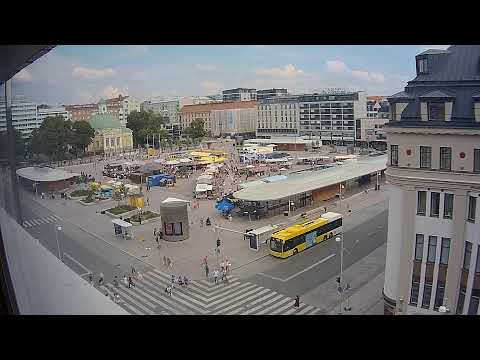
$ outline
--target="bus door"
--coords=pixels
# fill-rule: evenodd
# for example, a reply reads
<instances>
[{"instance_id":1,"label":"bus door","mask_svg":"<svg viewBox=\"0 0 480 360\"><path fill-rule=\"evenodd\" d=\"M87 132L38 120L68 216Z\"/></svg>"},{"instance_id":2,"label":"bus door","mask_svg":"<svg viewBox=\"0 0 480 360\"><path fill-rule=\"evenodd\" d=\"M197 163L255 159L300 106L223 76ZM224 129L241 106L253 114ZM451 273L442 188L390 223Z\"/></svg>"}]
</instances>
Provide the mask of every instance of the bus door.
<instances>
[{"instance_id":1,"label":"bus door","mask_svg":"<svg viewBox=\"0 0 480 360\"><path fill-rule=\"evenodd\" d=\"M316 236L316 231L312 231L312 232L306 234L306 246L307 248L313 245L314 245Z\"/></svg>"}]
</instances>

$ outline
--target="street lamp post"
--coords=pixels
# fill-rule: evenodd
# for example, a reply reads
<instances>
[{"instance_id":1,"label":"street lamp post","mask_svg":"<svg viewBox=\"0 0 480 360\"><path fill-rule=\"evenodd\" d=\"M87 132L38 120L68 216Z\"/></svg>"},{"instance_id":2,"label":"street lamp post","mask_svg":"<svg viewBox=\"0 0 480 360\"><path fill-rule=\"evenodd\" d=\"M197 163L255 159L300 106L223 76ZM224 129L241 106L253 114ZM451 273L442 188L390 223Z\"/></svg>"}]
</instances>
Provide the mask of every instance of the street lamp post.
<instances>
[{"instance_id":1,"label":"street lamp post","mask_svg":"<svg viewBox=\"0 0 480 360\"><path fill-rule=\"evenodd\" d=\"M336 242L340 242L341 251L340 252L340 280L339 284L340 302L340 309L339 314L342 314L343 296L343 253L344 249L343 238L343 234L339 234L341 235L336 237Z\"/></svg>"},{"instance_id":2,"label":"street lamp post","mask_svg":"<svg viewBox=\"0 0 480 360\"><path fill-rule=\"evenodd\" d=\"M60 247L59 243L58 232L62 230L62 227L59 225L55 225L55 230L57 246L59 259L63 262L63 259L61 255Z\"/></svg>"}]
</instances>

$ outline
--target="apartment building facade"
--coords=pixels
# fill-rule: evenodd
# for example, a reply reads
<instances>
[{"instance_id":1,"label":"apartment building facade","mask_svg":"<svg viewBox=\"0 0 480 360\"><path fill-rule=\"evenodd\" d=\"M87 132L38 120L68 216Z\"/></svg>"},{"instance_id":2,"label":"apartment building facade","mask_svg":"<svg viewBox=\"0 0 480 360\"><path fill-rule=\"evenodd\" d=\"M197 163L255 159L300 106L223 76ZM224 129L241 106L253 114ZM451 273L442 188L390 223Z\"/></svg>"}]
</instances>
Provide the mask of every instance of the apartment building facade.
<instances>
[{"instance_id":1,"label":"apartment building facade","mask_svg":"<svg viewBox=\"0 0 480 360\"><path fill-rule=\"evenodd\" d=\"M212 109L211 115L212 127L212 136L221 136L230 135L228 136L254 134L257 120L256 101L239 101L235 102L219 104L216 109Z\"/></svg>"},{"instance_id":2,"label":"apartment building facade","mask_svg":"<svg viewBox=\"0 0 480 360\"><path fill-rule=\"evenodd\" d=\"M257 90L257 101L263 100L271 97L280 96L284 96L288 95L288 92L286 88L273 88L271 89L267 89Z\"/></svg>"},{"instance_id":3,"label":"apartment building facade","mask_svg":"<svg viewBox=\"0 0 480 360\"><path fill-rule=\"evenodd\" d=\"M257 90L252 88L234 88L236 89L231 89L222 91L223 99L224 102L251 101L257 100Z\"/></svg>"},{"instance_id":4,"label":"apartment building facade","mask_svg":"<svg viewBox=\"0 0 480 360\"><path fill-rule=\"evenodd\" d=\"M389 104L387 98L383 96L367 96L367 118L375 118L388 119L390 114Z\"/></svg>"},{"instance_id":5,"label":"apartment building facade","mask_svg":"<svg viewBox=\"0 0 480 360\"><path fill-rule=\"evenodd\" d=\"M257 116L256 137L263 138L283 136L297 136L299 133L299 96L277 96L273 97L267 98L257 102Z\"/></svg>"},{"instance_id":6,"label":"apartment building facade","mask_svg":"<svg viewBox=\"0 0 480 360\"><path fill-rule=\"evenodd\" d=\"M446 50L428 50L416 56L416 77L408 83L404 90L388 98L391 109L391 120L386 127L389 158L385 177L391 186L390 195L384 293L385 314L479 314L480 280L480 69L480 46L451 46Z\"/></svg>"},{"instance_id":7,"label":"apartment building facade","mask_svg":"<svg viewBox=\"0 0 480 360\"><path fill-rule=\"evenodd\" d=\"M389 123L389 118L361 118L355 120L355 142L356 146L364 146L373 147L379 150L386 150L386 134L384 126Z\"/></svg>"},{"instance_id":8,"label":"apartment building facade","mask_svg":"<svg viewBox=\"0 0 480 360\"><path fill-rule=\"evenodd\" d=\"M124 96L120 95L117 98L113 98L105 100L105 104L101 101L99 104L99 110L102 103L102 108L102 110L98 113L109 113L118 119L123 127L126 127L127 122L127 118L130 113L134 111L140 111L140 104L139 100L132 96ZM104 108L103 105L107 105Z\"/></svg>"},{"instance_id":9,"label":"apartment building facade","mask_svg":"<svg viewBox=\"0 0 480 360\"><path fill-rule=\"evenodd\" d=\"M324 144L332 143L341 144L353 144L355 140L355 120L367 117L366 95L364 91L349 92L347 91L337 91L339 92L330 93L298 95L299 111L299 135L306 135L319 136Z\"/></svg>"},{"instance_id":10,"label":"apartment building facade","mask_svg":"<svg viewBox=\"0 0 480 360\"><path fill-rule=\"evenodd\" d=\"M72 122L80 121L84 121L89 122L92 116L98 113L98 104L94 103L88 104L82 104L70 105L66 105L65 108L68 112L69 118Z\"/></svg>"},{"instance_id":11,"label":"apartment building facade","mask_svg":"<svg viewBox=\"0 0 480 360\"><path fill-rule=\"evenodd\" d=\"M19 96L12 98L12 123L13 127L21 132L23 138L29 138L33 130L40 127L42 121L38 117L38 105L25 99L24 97ZM0 132L7 131L5 105L5 98L0 98Z\"/></svg>"},{"instance_id":12,"label":"apartment building facade","mask_svg":"<svg viewBox=\"0 0 480 360\"><path fill-rule=\"evenodd\" d=\"M45 118L50 117L61 116L65 120L69 120L69 114L65 107L61 106L62 107L41 107L43 108L38 107L37 112L37 117L40 122L40 125L44 120Z\"/></svg>"}]
</instances>

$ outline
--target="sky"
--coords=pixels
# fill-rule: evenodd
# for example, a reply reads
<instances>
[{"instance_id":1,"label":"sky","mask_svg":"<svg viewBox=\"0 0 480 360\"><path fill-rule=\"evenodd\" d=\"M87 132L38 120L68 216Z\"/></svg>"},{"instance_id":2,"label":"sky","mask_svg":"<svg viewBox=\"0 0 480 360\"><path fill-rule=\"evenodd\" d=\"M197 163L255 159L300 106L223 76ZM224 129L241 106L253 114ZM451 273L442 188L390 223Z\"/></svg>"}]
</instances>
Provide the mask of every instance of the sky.
<instances>
[{"instance_id":1,"label":"sky","mask_svg":"<svg viewBox=\"0 0 480 360\"><path fill-rule=\"evenodd\" d=\"M228 45L217 46L197 45L193 46L181 45L98 45L92 46L80 45L58 46L41 58L18 73L13 79L12 90L13 95L22 95L31 101L53 105L60 104L83 104L121 95L131 95L143 100L148 98L207 95L215 94L229 88L244 87L259 89L277 87L287 88L291 94L314 92L327 88L341 88L366 91L368 95L390 95L403 90L407 82L415 77L415 55L429 48L446 49L448 45L345 45L338 46L314 45L271 45Z\"/></svg>"}]
</instances>

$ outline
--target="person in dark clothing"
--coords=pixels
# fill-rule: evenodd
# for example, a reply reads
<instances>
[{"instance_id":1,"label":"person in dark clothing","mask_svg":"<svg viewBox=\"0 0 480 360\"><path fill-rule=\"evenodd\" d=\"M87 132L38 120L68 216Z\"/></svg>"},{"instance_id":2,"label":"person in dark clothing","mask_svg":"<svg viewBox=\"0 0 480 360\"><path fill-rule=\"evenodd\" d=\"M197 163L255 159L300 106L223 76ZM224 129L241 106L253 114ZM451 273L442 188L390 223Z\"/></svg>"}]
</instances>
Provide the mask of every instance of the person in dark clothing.
<instances>
[{"instance_id":1,"label":"person in dark clothing","mask_svg":"<svg viewBox=\"0 0 480 360\"><path fill-rule=\"evenodd\" d=\"M298 294L295 298L295 300L294 307L299 308L300 303L299 305L299 303L300 299L299 301L299 297Z\"/></svg>"},{"instance_id":2,"label":"person in dark clothing","mask_svg":"<svg viewBox=\"0 0 480 360\"><path fill-rule=\"evenodd\" d=\"M131 285L135 286L131 277L130 275L128 278L128 288L132 287L131 286Z\"/></svg>"}]
</instances>

